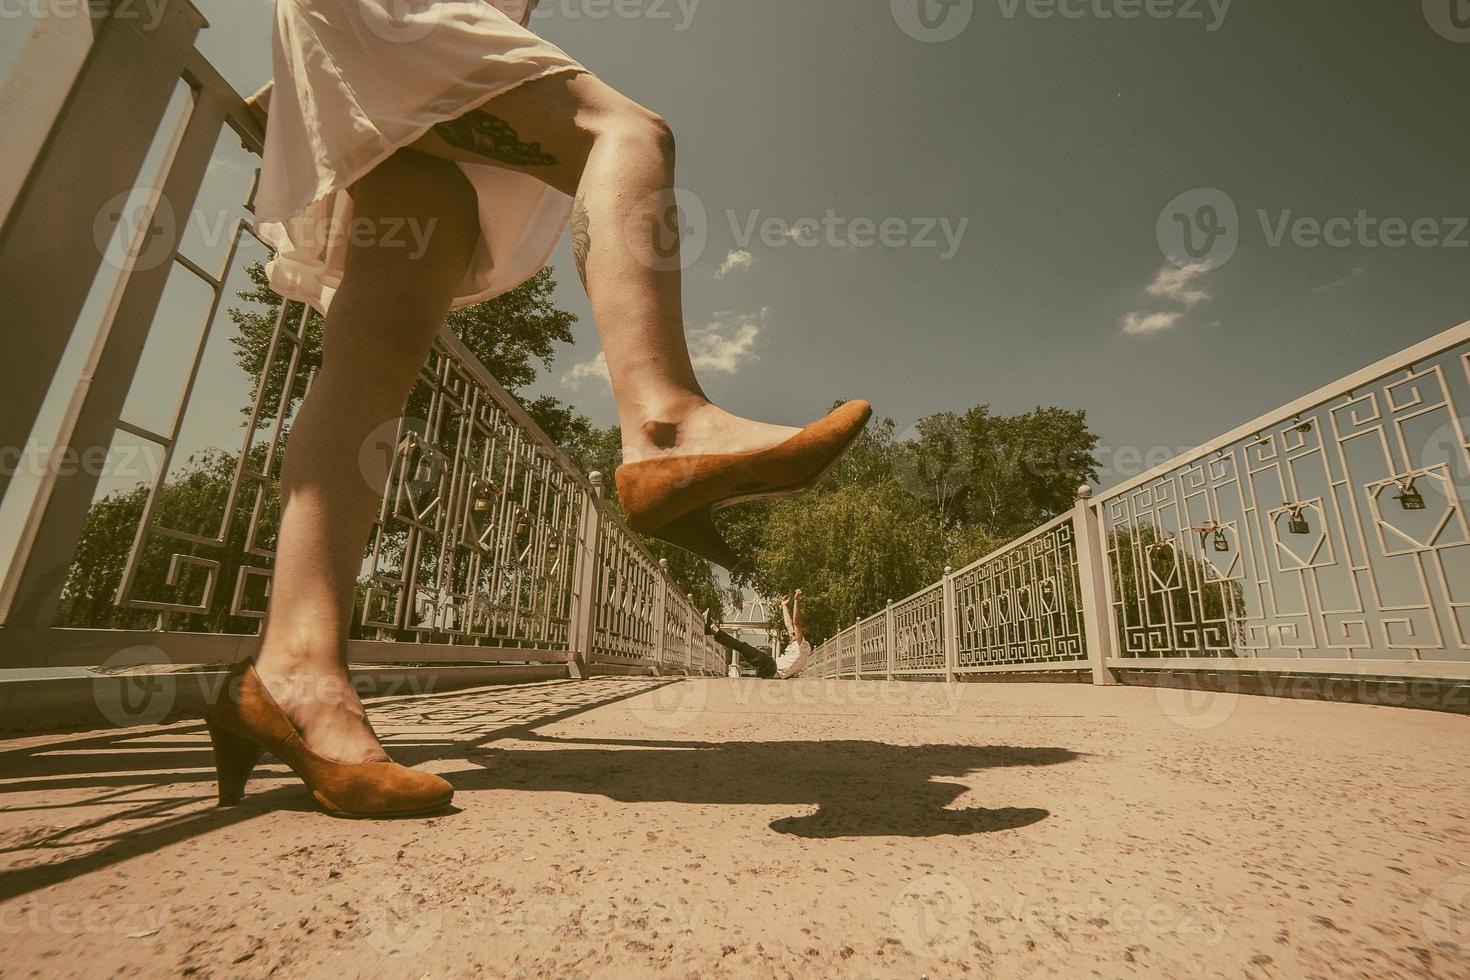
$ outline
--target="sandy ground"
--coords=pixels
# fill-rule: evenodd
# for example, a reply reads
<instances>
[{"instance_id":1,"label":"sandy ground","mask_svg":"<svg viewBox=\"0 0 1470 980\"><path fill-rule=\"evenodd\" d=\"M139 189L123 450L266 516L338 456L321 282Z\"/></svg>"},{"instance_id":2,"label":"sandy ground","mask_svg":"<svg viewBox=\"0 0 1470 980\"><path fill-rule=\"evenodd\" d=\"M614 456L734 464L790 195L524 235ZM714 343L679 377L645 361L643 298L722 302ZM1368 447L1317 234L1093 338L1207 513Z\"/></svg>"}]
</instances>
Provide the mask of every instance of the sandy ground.
<instances>
[{"instance_id":1,"label":"sandy ground","mask_svg":"<svg viewBox=\"0 0 1470 980\"><path fill-rule=\"evenodd\" d=\"M666 682L609 678L389 699L372 709L397 758L443 773L457 785L456 811L432 818L383 822L338 820L315 811L301 786L278 766L259 772L244 806L215 809L208 743L197 723L0 742L0 975L196 977L719 976L1470 976L1469 718L1398 709L1227 696L1204 702L1177 692L1056 685L904 685L736 680Z\"/></svg>"}]
</instances>

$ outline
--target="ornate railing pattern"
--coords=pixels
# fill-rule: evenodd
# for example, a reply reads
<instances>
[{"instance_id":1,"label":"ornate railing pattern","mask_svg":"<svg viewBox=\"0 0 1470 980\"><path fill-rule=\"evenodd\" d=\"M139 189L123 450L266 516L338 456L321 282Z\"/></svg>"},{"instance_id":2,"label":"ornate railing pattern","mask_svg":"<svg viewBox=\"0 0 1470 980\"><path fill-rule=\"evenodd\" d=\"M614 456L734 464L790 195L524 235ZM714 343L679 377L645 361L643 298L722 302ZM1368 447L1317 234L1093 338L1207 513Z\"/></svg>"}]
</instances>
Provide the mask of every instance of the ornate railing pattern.
<instances>
[{"instance_id":1,"label":"ornate railing pattern","mask_svg":"<svg viewBox=\"0 0 1470 980\"><path fill-rule=\"evenodd\" d=\"M945 670L945 635L947 631L944 620L943 583L937 583L908 598L894 604L892 613L895 654L895 674L943 674Z\"/></svg>"},{"instance_id":2,"label":"ornate railing pattern","mask_svg":"<svg viewBox=\"0 0 1470 980\"><path fill-rule=\"evenodd\" d=\"M592 650L594 659L633 664L655 664L657 659L658 614L657 593L667 590L657 562L614 520L603 520L598 548L599 566L599 589Z\"/></svg>"},{"instance_id":3,"label":"ornate railing pattern","mask_svg":"<svg viewBox=\"0 0 1470 980\"><path fill-rule=\"evenodd\" d=\"M248 179L264 137L241 98L192 47L204 20L187 4L167 4L150 31L134 17L111 18L108 31L95 32L88 18L61 18L33 35L7 84L54 93L49 117L24 98L0 99L9 162L0 172L0 279L15 314L37 338L12 352L13 410L0 420L6 444L25 446L81 314L82 300L102 270L103 243L121 221L114 291L52 453L89 460L119 438L143 444L160 460L138 492L146 493L111 601L91 602L82 622L58 621L69 571L105 475L94 467L49 474L28 490L29 512L0 594L0 665L95 664L116 650L143 644L177 662L216 663L246 654L268 608L280 507L278 481L290 423L320 364L320 317L297 302L252 308L225 302L253 287L244 267L264 255L248 200L210 199L234 224L194 212L211 171ZM429 662L544 664L579 677L594 666L723 674L723 652L696 628L701 618L662 567L601 500L600 484L581 474L467 348L446 330L434 347L403 412L361 449L362 476L385 495L363 563L351 659L364 663ZM169 422L149 427L131 415L130 400L150 385L143 354L167 348L185 380ZM219 390L212 387L213 405L196 405L197 390L233 374L232 357L252 388L243 432L229 423L218 436ZM172 271L206 286L202 329L184 335L176 304L161 303ZM204 270L187 235L213 226L229 229L218 272ZM137 175L157 132L170 126L156 174ZM98 86L92 63L129 66L115 82ZM239 450L209 449L206 467L179 447L219 444ZM16 487L0 473L0 494Z\"/></svg>"},{"instance_id":4,"label":"ornate railing pattern","mask_svg":"<svg viewBox=\"0 0 1470 980\"><path fill-rule=\"evenodd\" d=\"M1095 498L1086 487L1074 509L883 612L894 647L892 675L951 676L999 671L1089 670L1095 683L1116 683L1119 671L1140 669L1247 670L1470 680L1470 326L1467 322L1292 403ZM823 677L858 677L845 653L861 631L863 677L881 657L870 645L882 634L869 618L816 646L808 673Z\"/></svg>"},{"instance_id":5,"label":"ornate railing pattern","mask_svg":"<svg viewBox=\"0 0 1470 980\"><path fill-rule=\"evenodd\" d=\"M1087 656L1082 618L1075 531L1072 514L1066 514L1002 550L952 575L957 607L957 671L1072 661L1086 662Z\"/></svg>"},{"instance_id":6,"label":"ornate railing pattern","mask_svg":"<svg viewBox=\"0 0 1470 980\"><path fill-rule=\"evenodd\" d=\"M860 622L857 626L857 642L859 657L859 670L863 675L881 674L886 671L887 661L886 620L885 615L880 613Z\"/></svg>"},{"instance_id":7,"label":"ornate railing pattern","mask_svg":"<svg viewBox=\"0 0 1470 980\"><path fill-rule=\"evenodd\" d=\"M1100 502L1112 581L1111 614L1117 625L1119 658L1234 658L1470 662L1470 525L1465 517L1470 488L1466 427L1470 404L1470 358L1461 345L1408 358L1377 376L1352 379L1319 399L1253 423L1250 431L1226 439L1107 494Z\"/></svg>"},{"instance_id":8,"label":"ornate railing pattern","mask_svg":"<svg viewBox=\"0 0 1470 980\"><path fill-rule=\"evenodd\" d=\"M690 645L693 625L686 604L682 602L679 592L672 584L666 583L664 587L665 599L662 609L663 615L663 663L668 664L683 664Z\"/></svg>"}]
</instances>

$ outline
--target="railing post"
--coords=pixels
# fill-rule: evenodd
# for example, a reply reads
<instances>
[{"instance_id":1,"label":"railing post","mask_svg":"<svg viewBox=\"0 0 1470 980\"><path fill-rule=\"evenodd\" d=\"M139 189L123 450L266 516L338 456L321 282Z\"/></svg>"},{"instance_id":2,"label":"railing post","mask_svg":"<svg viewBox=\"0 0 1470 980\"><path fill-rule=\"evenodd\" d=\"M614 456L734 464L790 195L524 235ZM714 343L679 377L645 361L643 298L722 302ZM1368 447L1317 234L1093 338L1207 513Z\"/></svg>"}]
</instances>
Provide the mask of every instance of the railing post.
<instances>
[{"instance_id":1,"label":"railing post","mask_svg":"<svg viewBox=\"0 0 1470 980\"><path fill-rule=\"evenodd\" d=\"M941 609L941 626L945 664L945 683L955 683L958 664L958 623L957 606L952 565L944 568Z\"/></svg>"},{"instance_id":2,"label":"railing post","mask_svg":"<svg viewBox=\"0 0 1470 980\"><path fill-rule=\"evenodd\" d=\"M568 675L576 680L590 677L600 572L599 550L602 515L601 506L604 478L600 471L589 474L592 490L585 499L577 546L573 586L573 606L568 658Z\"/></svg>"},{"instance_id":3,"label":"railing post","mask_svg":"<svg viewBox=\"0 0 1470 980\"><path fill-rule=\"evenodd\" d=\"M693 673L694 655L694 638L695 634L694 623L695 614L694 607L694 594L686 594L689 619L689 628L687 632L685 663L685 675L687 676Z\"/></svg>"},{"instance_id":4,"label":"railing post","mask_svg":"<svg viewBox=\"0 0 1470 980\"><path fill-rule=\"evenodd\" d=\"M151 26L122 0L97 4L43 4L40 21L0 92L0 132L5 132L5 153L0 158L0 294L6 302L6 400L0 415L0 446L25 447L102 261L103 248L124 216L124 195L133 187L205 20L186 0L171 0L155 6ZM169 223L176 234L185 228L195 188L166 203L176 208L171 222L137 221L138 233ZM0 470L0 499L9 485L10 475ZM132 244L150 244L149 255L164 247L144 237Z\"/></svg>"},{"instance_id":5,"label":"railing post","mask_svg":"<svg viewBox=\"0 0 1470 980\"><path fill-rule=\"evenodd\" d=\"M893 603L891 599L887 602L885 609L884 636L886 669L884 678L889 681L894 680L895 666L895 638L893 614Z\"/></svg>"},{"instance_id":6,"label":"railing post","mask_svg":"<svg viewBox=\"0 0 1470 980\"><path fill-rule=\"evenodd\" d=\"M1113 647L1107 591L1107 560L1097 512L1091 503L1092 488L1083 484L1078 491L1073 520L1079 573L1080 605L1093 683L1097 685L1114 685L1119 682L1108 665Z\"/></svg>"},{"instance_id":7,"label":"railing post","mask_svg":"<svg viewBox=\"0 0 1470 980\"><path fill-rule=\"evenodd\" d=\"M662 675L664 666L668 612L667 601L669 586L669 564L667 558L659 558L661 574L658 593L655 602L655 621L656 625L655 644L655 675Z\"/></svg>"}]
</instances>

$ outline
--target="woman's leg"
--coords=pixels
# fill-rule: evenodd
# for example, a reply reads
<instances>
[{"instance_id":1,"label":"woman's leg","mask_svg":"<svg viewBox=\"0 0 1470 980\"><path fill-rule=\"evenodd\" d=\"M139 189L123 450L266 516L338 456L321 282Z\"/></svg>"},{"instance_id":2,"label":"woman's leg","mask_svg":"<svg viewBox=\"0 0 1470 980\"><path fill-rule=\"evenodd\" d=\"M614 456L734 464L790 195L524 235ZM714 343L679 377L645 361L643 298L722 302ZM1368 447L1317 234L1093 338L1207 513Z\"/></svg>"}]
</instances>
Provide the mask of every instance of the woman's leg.
<instances>
[{"instance_id":1,"label":"woman's leg","mask_svg":"<svg viewBox=\"0 0 1470 980\"><path fill-rule=\"evenodd\" d=\"M355 233L347 254L343 280L326 317L323 364L292 426L282 473L282 512L270 609L256 665L263 681L315 752L341 762L385 759L358 698L347 682L345 647L365 544L381 500L382 485L361 471L361 448L377 427L399 416L479 239L475 193L456 164L408 151L395 154L350 189L355 219L415 220L428 231L426 249L418 257L402 247L375 247Z\"/></svg>"},{"instance_id":2,"label":"woman's leg","mask_svg":"<svg viewBox=\"0 0 1470 980\"><path fill-rule=\"evenodd\" d=\"M572 233L575 257L596 318L618 408L627 462L661 453L738 452L766 448L787 438L796 430L738 418L711 405L697 382L685 340L678 252L678 221L672 220L675 155L674 138L665 122L588 73L563 73L527 83L460 118L437 126L414 149L450 159L493 165L529 174L575 198Z\"/></svg>"}]
</instances>

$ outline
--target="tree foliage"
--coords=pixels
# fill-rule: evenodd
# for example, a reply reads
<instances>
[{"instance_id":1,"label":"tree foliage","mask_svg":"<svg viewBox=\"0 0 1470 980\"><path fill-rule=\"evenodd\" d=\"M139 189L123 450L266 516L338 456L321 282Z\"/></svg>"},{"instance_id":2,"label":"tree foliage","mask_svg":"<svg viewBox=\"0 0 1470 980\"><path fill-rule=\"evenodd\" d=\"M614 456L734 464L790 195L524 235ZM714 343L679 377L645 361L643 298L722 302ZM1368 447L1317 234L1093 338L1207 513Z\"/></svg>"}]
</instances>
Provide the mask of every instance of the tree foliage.
<instances>
[{"instance_id":1,"label":"tree foliage","mask_svg":"<svg viewBox=\"0 0 1470 980\"><path fill-rule=\"evenodd\" d=\"M554 359L557 345L571 342L575 315L557 308L552 300L557 280L549 266L503 296L450 313L446 324L510 394L517 395ZM104 496L90 510L63 595L58 624L107 628L149 628L157 622L157 612L116 607L115 598L147 499L148 489L142 484ZM273 422L288 376L294 385L286 404L287 418L304 395L310 374L322 365L322 317L312 310L302 325L303 305L294 302L287 311L301 338L296 370L291 372L289 349L279 349L267 370L271 338L284 301L269 286L263 266L255 262L245 269L250 285L236 294L240 302L226 310L234 329L230 338L237 364L251 381L251 403L263 379L267 390L259 422ZM181 462L161 488L154 516L160 525L212 537L217 531L237 459L231 453L213 449ZM141 555L134 594L150 599L185 602L204 593L204 572L198 564L181 564L176 582L166 581L174 551L219 561L218 582L234 583L242 563L249 513L242 509L227 532L224 550L153 538ZM616 508L616 493L611 480L622 451L617 428L603 429L551 395L544 395L525 403L528 413L585 473L595 469L608 475L609 497ZM720 616L723 597L708 563L656 542L649 542L655 553L669 558L671 574L683 592L696 594L696 603ZM208 613L172 616L170 627L213 632L254 633L257 620L229 615L232 589L217 587ZM427 411L425 390L416 388L404 410L405 416L421 418ZM275 493L272 487L266 523L274 526ZM264 465L264 446L256 446L256 465Z\"/></svg>"},{"instance_id":2,"label":"tree foliage","mask_svg":"<svg viewBox=\"0 0 1470 980\"><path fill-rule=\"evenodd\" d=\"M1096 437L1087 427L1085 413L1049 406L1006 417L981 404L961 414L940 413L918 420L911 438L897 439L892 419L875 417L844 460L820 487L806 495L740 508L722 524L732 547L752 561L736 579L769 597L802 588L808 631L818 640L937 580L946 565L962 568L1073 506L1079 484L1096 480Z\"/></svg>"}]
</instances>

